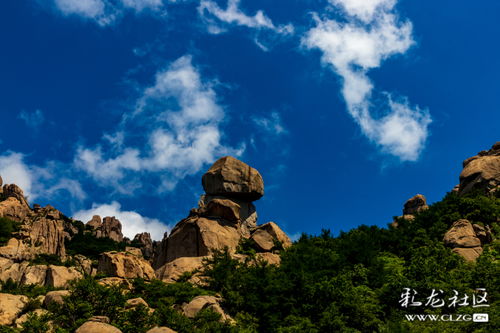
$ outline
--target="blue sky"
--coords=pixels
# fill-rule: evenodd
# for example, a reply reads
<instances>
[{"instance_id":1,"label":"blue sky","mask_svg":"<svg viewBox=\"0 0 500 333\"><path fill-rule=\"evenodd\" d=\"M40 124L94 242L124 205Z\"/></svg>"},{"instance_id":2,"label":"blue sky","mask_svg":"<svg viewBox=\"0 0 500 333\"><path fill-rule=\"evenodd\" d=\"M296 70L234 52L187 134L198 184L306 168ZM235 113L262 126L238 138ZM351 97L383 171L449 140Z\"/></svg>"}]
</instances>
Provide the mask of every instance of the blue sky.
<instances>
[{"instance_id":1,"label":"blue sky","mask_svg":"<svg viewBox=\"0 0 500 333\"><path fill-rule=\"evenodd\" d=\"M291 235L320 232L323 228L346 231L361 224L385 226L400 213L405 200L417 193L425 194L430 202L440 200L458 181L462 160L499 141L500 97L497 79L500 75L499 1L487 0L472 4L466 1L350 0L221 0L6 0L0 6L0 173L6 182L20 184L29 195L30 203L51 204L69 215L84 219L93 214L114 215L121 219L127 236L147 229L157 240L195 205L202 191L201 174L218 158L231 153L259 170L265 179L266 195L256 203L260 222L276 221Z\"/></svg>"}]
</instances>

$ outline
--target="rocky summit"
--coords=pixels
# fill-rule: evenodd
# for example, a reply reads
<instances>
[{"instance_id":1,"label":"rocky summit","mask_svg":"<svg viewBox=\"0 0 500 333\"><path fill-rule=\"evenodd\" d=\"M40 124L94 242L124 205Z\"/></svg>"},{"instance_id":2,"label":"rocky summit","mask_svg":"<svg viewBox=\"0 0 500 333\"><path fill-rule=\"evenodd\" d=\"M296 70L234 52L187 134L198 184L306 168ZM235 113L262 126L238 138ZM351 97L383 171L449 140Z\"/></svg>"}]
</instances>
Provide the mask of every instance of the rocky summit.
<instances>
[{"instance_id":1,"label":"rocky summit","mask_svg":"<svg viewBox=\"0 0 500 333\"><path fill-rule=\"evenodd\" d=\"M429 205L424 195L418 193L404 202L402 210L387 229L362 226L336 238L326 231L320 236L304 236L294 244L276 222L259 223L255 201L264 197L264 181L257 170L230 155L217 160L202 177L203 193L194 208L160 241L153 241L149 233L139 233L131 240L123 236L121 221L112 216L94 216L88 221L76 221L51 206L30 205L19 187L14 184L4 184L0 176L0 332L158 333L163 332L304 332L378 331L384 325L379 317L386 309L371 310L359 304L351 308L351 302L362 300L374 308L385 300L395 300L402 287L428 285L427 276L446 276L438 285L442 288L452 276L460 287L471 284L467 277L492 276L497 260L500 213L500 142L491 148L465 160L458 185L440 202ZM498 284L484 280L477 284L494 289ZM354 315L363 310L363 318L372 318L366 323ZM388 323L384 331L393 331ZM436 275L441 270L447 270L446 274Z\"/></svg>"}]
</instances>

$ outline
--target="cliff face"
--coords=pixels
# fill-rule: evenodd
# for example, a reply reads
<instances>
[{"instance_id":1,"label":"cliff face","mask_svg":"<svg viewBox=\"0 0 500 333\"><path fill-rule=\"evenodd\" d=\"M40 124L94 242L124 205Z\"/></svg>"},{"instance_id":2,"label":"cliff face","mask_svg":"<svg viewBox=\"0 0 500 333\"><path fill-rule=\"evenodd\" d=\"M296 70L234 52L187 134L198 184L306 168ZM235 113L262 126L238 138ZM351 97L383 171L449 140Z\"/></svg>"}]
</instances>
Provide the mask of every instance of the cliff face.
<instances>
[{"instance_id":1,"label":"cliff face","mask_svg":"<svg viewBox=\"0 0 500 333\"><path fill-rule=\"evenodd\" d=\"M21 286L37 285L49 288L63 289L52 295L47 294L46 299L63 302L63 295L71 293L67 289L73 281L88 276L97 276L100 284L106 286L121 286L129 290L133 279L140 278L149 283L158 280L168 283L187 280L197 286L204 286L204 277L200 271L204 261L220 251L226 251L231 258L254 265L261 260L278 268L281 260L280 253L292 245L291 240L275 222L269 222L259 225L255 202L264 196L264 181L257 170L232 157L223 157L214 163L202 177L202 184L205 191L194 208L160 242L153 242L148 233L140 233L131 240L123 237L121 222L114 217L95 216L85 224L67 217L52 206L41 207L37 205L30 207L21 189L17 185L3 183L0 176L0 221L8 232L0 235L0 282L13 282ZM453 191L459 196L466 196L476 191L492 196L500 189L500 143L496 143L492 148L464 161L464 168L460 175L460 183ZM483 252L484 247L493 241L492 222L477 224L461 217L447 226L448 230L442 234L442 243L469 262L474 262ZM28 298L0 293L0 325L23 325L19 321ZM417 222L419 214L425 214L429 209L424 195L417 194L404 204L402 215L392 223L392 229ZM197 297L177 310L187 316L195 317L199 310L209 308L217 312L228 321L233 321L222 309L220 297L206 295ZM85 324L79 331L85 332L86 327L98 327L102 330L110 324L105 319L96 317ZM145 300L130 300L129 308L133 308ZM44 308L35 311L46 311L51 308L44 303Z\"/></svg>"}]
</instances>

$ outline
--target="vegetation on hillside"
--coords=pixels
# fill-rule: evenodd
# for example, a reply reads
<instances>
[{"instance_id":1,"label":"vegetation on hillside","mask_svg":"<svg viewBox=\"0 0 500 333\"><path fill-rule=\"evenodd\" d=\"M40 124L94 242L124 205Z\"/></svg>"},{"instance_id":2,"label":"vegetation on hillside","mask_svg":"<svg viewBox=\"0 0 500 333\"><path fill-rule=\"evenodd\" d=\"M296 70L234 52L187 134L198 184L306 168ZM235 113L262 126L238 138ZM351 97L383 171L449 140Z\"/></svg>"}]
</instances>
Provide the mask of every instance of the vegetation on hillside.
<instances>
[{"instance_id":1,"label":"vegetation on hillside","mask_svg":"<svg viewBox=\"0 0 500 333\"><path fill-rule=\"evenodd\" d=\"M11 237L12 239L12 234L18 231L20 227L20 223L14 221L7 218L1 217L0 218L0 246L2 246L6 244Z\"/></svg>"},{"instance_id":2,"label":"vegetation on hillside","mask_svg":"<svg viewBox=\"0 0 500 333\"><path fill-rule=\"evenodd\" d=\"M282 262L279 267L253 261L243 262L234 259L224 250L205 263L204 271L206 285L202 288L191 285L186 279L172 284L155 281L148 283L142 280L135 280L131 291L127 293L117 287L100 286L94 278L88 277L72 285L72 294L63 306L52 305L50 315L43 317L31 316L22 332L44 332L50 320L56 325L59 333L71 332L91 316L100 315L108 316L113 324L125 332L141 333L156 325L169 327L179 332L272 332L281 333L304 332L308 333L337 332L478 332L495 332L500 326L500 276L499 263L500 243L498 239L487 245L476 263L468 263L443 245L443 235L457 219L466 218L474 223L491 225L497 238L500 234L500 196L487 197L478 194L462 197L450 193L444 199L417 215L413 221L399 219L397 228L386 229L373 226L362 226L334 237L327 229L317 236L304 235L289 248L281 253ZM472 306L438 307L425 306L405 308L401 306L401 295L406 288L417 291L419 296L428 296L432 290L443 291L442 299L452 298L455 290L461 295L475 295L477 288L485 288L488 294L488 307L473 308ZM224 310L237 321L234 325L220 322L220 315L205 309L193 319L186 318L177 309L197 295L222 295ZM407 321L405 314L468 314L489 313L489 323L461 322ZM127 298L142 297L155 311L149 314L143 306L132 310L123 310ZM91 238L82 238L68 248L82 252L75 244L85 247L86 255L103 250L94 241L83 244ZM240 244L239 252L252 255L252 243Z\"/></svg>"}]
</instances>

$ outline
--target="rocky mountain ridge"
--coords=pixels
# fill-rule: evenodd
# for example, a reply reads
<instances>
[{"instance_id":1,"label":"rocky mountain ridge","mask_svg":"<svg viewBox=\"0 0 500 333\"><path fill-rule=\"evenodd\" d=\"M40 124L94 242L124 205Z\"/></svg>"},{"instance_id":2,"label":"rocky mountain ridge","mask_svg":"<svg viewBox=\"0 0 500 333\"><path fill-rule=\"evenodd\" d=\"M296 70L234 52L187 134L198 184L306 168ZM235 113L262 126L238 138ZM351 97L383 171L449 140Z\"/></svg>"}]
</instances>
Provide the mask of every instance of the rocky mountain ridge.
<instances>
[{"instance_id":1,"label":"rocky mountain ridge","mask_svg":"<svg viewBox=\"0 0 500 333\"><path fill-rule=\"evenodd\" d=\"M14 283L21 286L41 286L55 290L39 298L43 306L31 312L40 314L47 313L51 302L62 303L70 293L68 289L72 282L88 276L95 276L102 286L119 286L130 290L132 280L137 278L150 282L159 280L169 284L188 279L191 284L203 286L204 278L199 271L205 260L221 250L227 250L229 255L237 260L253 262L264 261L271 265L280 265L280 252L293 245L288 236L273 222L257 225L257 212L253 202L264 196L264 182L258 171L233 157L224 157L214 163L201 179L205 193L186 218L180 221L169 234L165 233L162 241L153 241L148 233L139 233L131 241L122 235L120 221L115 218L95 216L85 224L67 217L52 206L41 207L35 204L31 209L19 186L11 184L3 185L0 177L0 223L11 228L10 237L4 241L0 237L0 283ZM462 197L476 191L491 194L500 189L500 141L492 148L464 161L460 182L453 191ZM469 262L473 262L479 258L485 246L494 240L490 224L482 225L458 218L443 236L443 244ZM26 296L0 293L0 325L22 328L27 318L24 310L31 300ZM222 308L220 296L201 295L175 309L189 318L194 318L200 310L208 308L221 315L222 320L229 322L233 320ZM399 224L413 221L418 214L424 214L429 209L425 196L418 194L404 204L403 215L395 219L390 228L398 228ZM105 318L92 317L76 331L81 333L92 332L121 332ZM73 245L78 240L84 243L90 241L115 248L99 253L95 256L78 253ZM141 304L149 308L141 298L128 299L125 309L132 309ZM174 332L168 328L154 328L148 332Z\"/></svg>"}]
</instances>

